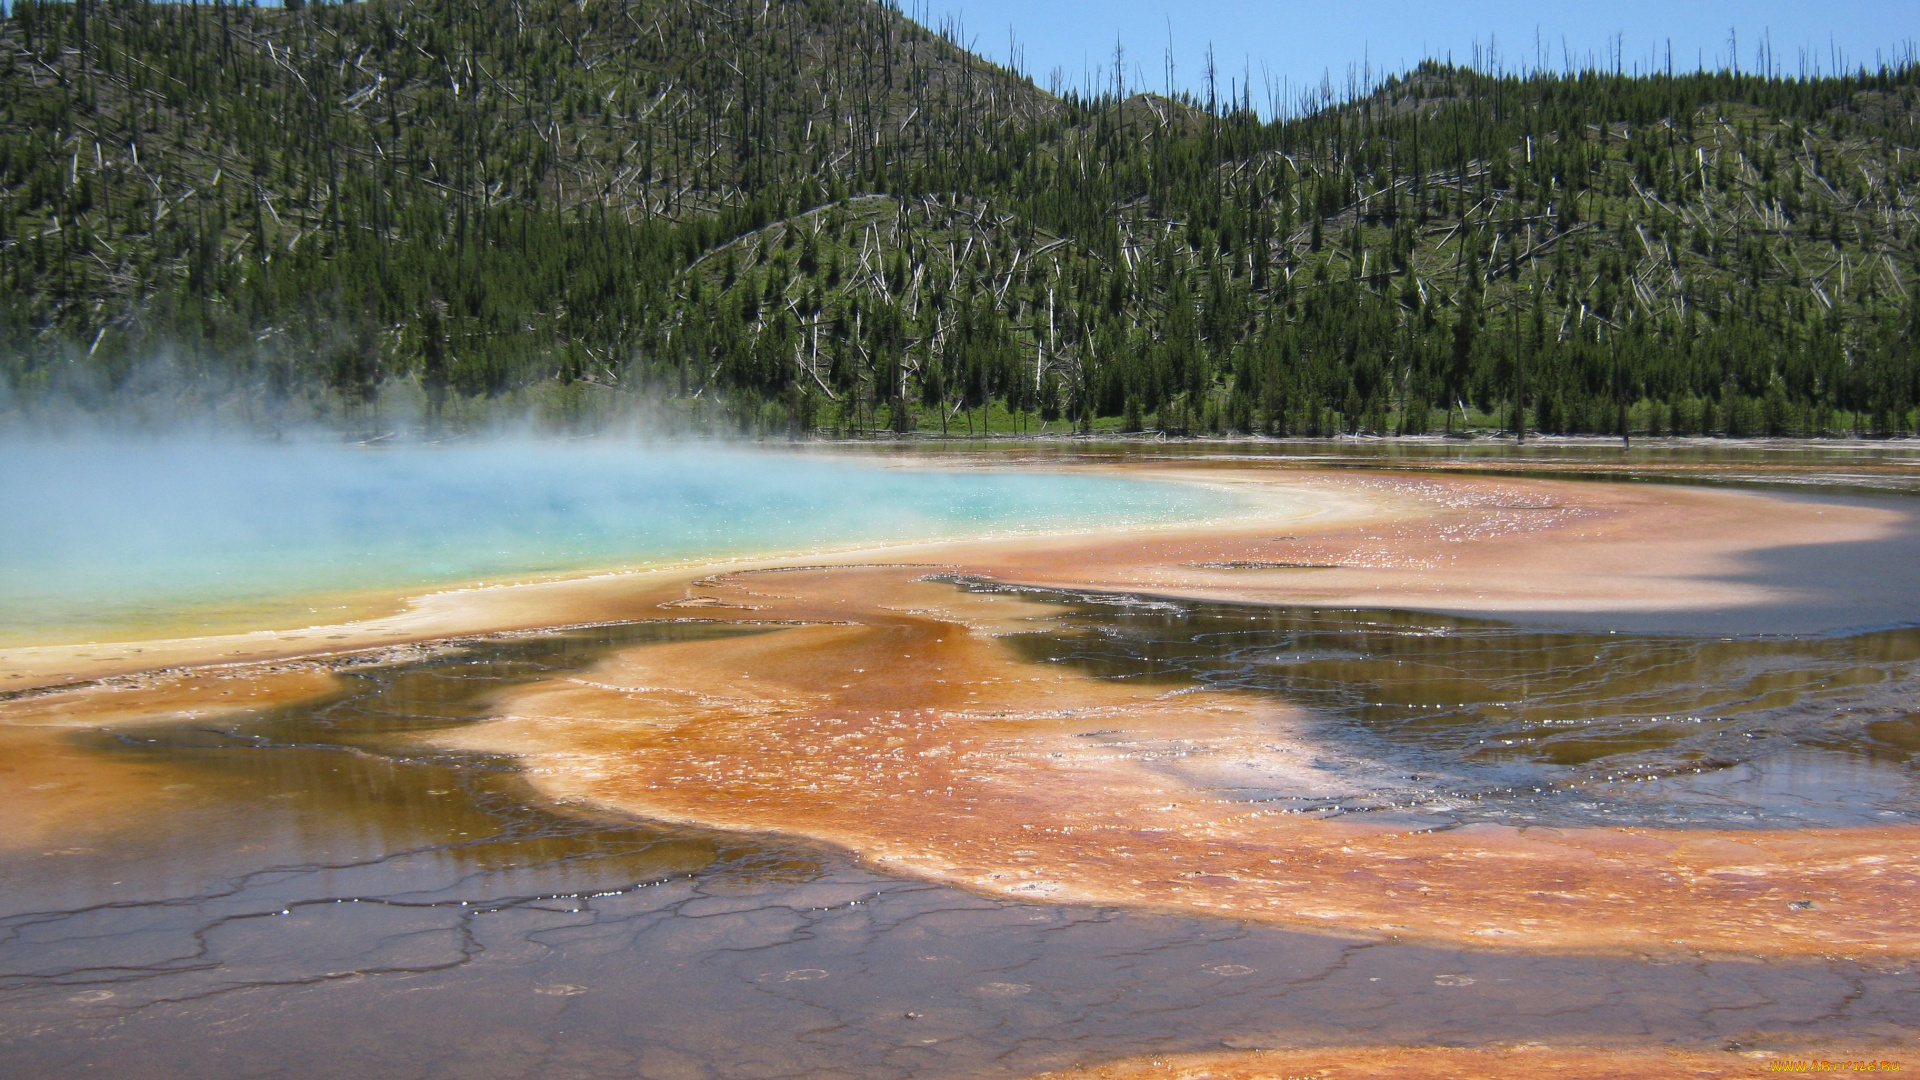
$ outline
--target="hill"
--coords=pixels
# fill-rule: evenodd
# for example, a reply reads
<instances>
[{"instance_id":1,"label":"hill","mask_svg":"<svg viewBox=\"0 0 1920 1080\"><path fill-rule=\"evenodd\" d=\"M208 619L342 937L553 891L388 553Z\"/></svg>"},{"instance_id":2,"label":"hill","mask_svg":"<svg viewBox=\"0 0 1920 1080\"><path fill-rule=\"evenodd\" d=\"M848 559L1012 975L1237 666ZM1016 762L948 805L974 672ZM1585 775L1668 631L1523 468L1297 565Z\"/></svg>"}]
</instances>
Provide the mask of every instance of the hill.
<instances>
[{"instance_id":1,"label":"hill","mask_svg":"<svg viewBox=\"0 0 1920 1080\"><path fill-rule=\"evenodd\" d=\"M534 399L553 415L591 417L645 400L702 423L752 432L1110 430L1409 433L1516 422L1549 431L1746 434L1912 433L1920 394L1919 70L1913 64L1816 80L1724 72L1635 78L1607 72L1499 76L1430 63L1358 99L1267 122L1242 101L1051 95L882 6L857 0L663 0L633 3L406 0L278 9L91 1L16 4L0 32L0 359L16 416L62 401L97 410L180 398L269 425L316 414L374 427L403 407L455 425Z\"/></svg>"}]
</instances>

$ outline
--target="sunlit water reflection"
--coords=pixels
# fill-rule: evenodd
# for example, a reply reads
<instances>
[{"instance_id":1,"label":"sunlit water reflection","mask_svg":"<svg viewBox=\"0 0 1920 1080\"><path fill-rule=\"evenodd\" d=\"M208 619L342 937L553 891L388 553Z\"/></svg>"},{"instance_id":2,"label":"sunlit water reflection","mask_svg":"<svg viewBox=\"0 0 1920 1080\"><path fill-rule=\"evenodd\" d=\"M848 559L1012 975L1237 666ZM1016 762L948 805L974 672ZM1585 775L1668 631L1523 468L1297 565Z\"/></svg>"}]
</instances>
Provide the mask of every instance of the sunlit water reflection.
<instances>
[{"instance_id":1,"label":"sunlit water reflection","mask_svg":"<svg viewBox=\"0 0 1920 1080\"><path fill-rule=\"evenodd\" d=\"M1256 766L1213 771L1203 782L1238 798L1291 805L1307 813L1353 814L1425 827L1472 823L1713 827L1887 824L1920 820L1920 774L1913 766L1920 695L1920 627L1823 637L1697 637L1552 631L1419 612L1238 606L1023 591L1070 605L1046 630L1008 639L1030 661L1069 664L1097 677L1270 694L1307 707L1315 718L1320 788L1272 787Z\"/></svg>"}]
</instances>

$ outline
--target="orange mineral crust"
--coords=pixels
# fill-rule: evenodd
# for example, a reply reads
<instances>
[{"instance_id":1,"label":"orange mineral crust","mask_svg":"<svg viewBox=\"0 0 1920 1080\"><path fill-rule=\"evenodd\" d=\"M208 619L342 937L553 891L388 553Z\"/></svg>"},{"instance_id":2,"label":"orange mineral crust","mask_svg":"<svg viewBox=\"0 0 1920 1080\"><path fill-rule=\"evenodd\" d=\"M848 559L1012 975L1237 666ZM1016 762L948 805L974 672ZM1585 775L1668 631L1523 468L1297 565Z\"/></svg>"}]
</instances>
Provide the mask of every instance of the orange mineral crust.
<instances>
[{"instance_id":1,"label":"orange mineral crust","mask_svg":"<svg viewBox=\"0 0 1920 1080\"><path fill-rule=\"evenodd\" d=\"M1790 1075L1779 1067L1797 1060L1769 1054L1717 1053L1528 1045L1485 1048L1423 1047L1348 1047L1309 1049L1283 1049L1143 1058L1040 1074L1047 1080L1377 1080L1534 1080L1547 1076L1576 1076L1588 1080L1685 1080Z\"/></svg>"},{"instance_id":2,"label":"orange mineral crust","mask_svg":"<svg viewBox=\"0 0 1920 1080\"><path fill-rule=\"evenodd\" d=\"M534 783L552 797L677 821L808 836L842 845L897 871L1008 896L1180 909L1366 934L1538 948L1879 955L1920 953L1920 933L1906 916L1920 876L1920 829L1908 827L1766 831L1473 827L1418 833L1308 818L1214 793L1212 770L1251 763L1271 777L1308 769L1312 751L1291 708L1258 696L1134 686L1019 660L1002 638L1048 606L926 579L930 568L880 565L724 574L699 583L679 604L720 617L752 617L766 632L734 639L633 647L578 676L534 685L499 702L500 718L463 732L458 746L522 755Z\"/></svg>"},{"instance_id":3,"label":"orange mineral crust","mask_svg":"<svg viewBox=\"0 0 1920 1080\"><path fill-rule=\"evenodd\" d=\"M0 728L80 728L112 723L187 721L220 717L311 698L336 688L334 672L315 662L295 662L286 664L188 668L115 677L0 696Z\"/></svg>"},{"instance_id":4,"label":"orange mineral crust","mask_svg":"<svg viewBox=\"0 0 1920 1080\"><path fill-rule=\"evenodd\" d=\"M0 851L62 848L123 828L127 819L176 812L196 803L200 793L167 777L163 769L128 766L76 745L67 736L82 730L110 725L212 720L325 694L336 686L334 675L317 664L297 663L273 667L199 669L126 676L0 698L0 784L9 794L0 800Z\"/></svg>"},{"instance_id":5,"label":"orange mineral crust","mask_svg":"<svg viewBox=\"0 0 1920 1080\"><path fill-rule=\"evenodd\" d=\"M1895 508L1809 503L1756 493L1515 478L1167 467L1141 473L1238 486L1269 502L1261 514L1227 525L927 544L705 570L671 570L433 594L396 616L340 627L171 642L12 650L0 655L6 690L184 664L254 664L227 670L270 676L269 661L486 632L625 620L694 619L758 628L748 636L625 648L584 676L553 679L503 696L498 719L443 737L464 746L523 755L534 782L551 796L660 818L829 840L900 871L1007 895L1195 910L1342 931L1494 945L1761 953L1915 954L1920 935L1906 916L1920 870L1920 830L1905 826L1761 831L1474 827L1419 833L1303 817L1220 794L1219 772L1251 761L1268 777L1310 768L1300 714L1270 697L1147 687L1021 660L1003 636L1045 629L1031 618L1058 610L1034 598L963 590L941 577L1250 602L1506 612L1744 611L1816 601L1794 580L1749 572L1757 552L1876 540L1906 521ZM101 716L180 715L230 704L236 685L222 678L195 695L155 685L150 699L97 688ZM1916 588L1912 581L1870 580L1848 586L1885 596ZM0 715L35 724L37 705L16 693Z\"/></svg>"}]
</instances>

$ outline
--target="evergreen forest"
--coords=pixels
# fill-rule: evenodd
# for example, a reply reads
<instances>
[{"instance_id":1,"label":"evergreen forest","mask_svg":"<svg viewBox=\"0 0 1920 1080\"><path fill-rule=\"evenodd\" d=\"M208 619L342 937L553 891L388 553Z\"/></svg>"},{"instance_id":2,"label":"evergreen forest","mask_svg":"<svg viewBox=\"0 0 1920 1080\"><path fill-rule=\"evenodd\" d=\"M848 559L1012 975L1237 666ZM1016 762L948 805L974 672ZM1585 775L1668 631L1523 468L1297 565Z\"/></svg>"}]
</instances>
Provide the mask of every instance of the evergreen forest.
<instances>
[{"instance_id":1,"label":"evergreen forest","mask_svg":"<svg viewBox=\"0 0 1920 1080\"><path fill-rule=\"evenodd\" d=\"M1172 435L1492 432L1880 438L1914 434L1920 395L1920 68L1912 59L1818 78L1742 69L1638 75L1598 68L1513 73L1435 62L1344 93L1257 104L1249 80L1206 73L1205 92L1147 93L1129 84L1126 61L1077 89L1046 89L883 4L860 0L381 0L323 5L14 0L0 23L0 417L59 408L105 413L158 401L268 426L316 418L371 432L404 418L449 431L521 407L583 425L640 406L702 430L764 436L1155 431Z\"/></svg>"}]
</instances>

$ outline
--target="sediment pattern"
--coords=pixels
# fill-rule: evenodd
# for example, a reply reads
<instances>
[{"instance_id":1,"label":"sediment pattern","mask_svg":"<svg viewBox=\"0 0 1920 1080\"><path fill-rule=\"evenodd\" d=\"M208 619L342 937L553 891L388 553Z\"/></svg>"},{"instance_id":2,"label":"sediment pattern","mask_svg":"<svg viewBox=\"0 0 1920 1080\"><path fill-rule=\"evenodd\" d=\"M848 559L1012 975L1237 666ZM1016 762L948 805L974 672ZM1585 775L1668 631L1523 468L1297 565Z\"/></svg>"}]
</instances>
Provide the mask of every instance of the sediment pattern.
<instances>
[{"instance_id":1,"label":"sediment pattern","mask_svg":"<svg viewBox=\"0 0 1920 1080\"><path fill-rule=\"evenodd\" d=\"M1255 768L1276 783L1316 784L1300 711L1253 695L1126 685L1021 660L998 638L1035 613L1035 602L927 580L927 568L874 566L732 574L706 579L696 589L702 612L752 612L757 621L799 623L747 638L629 649L582 675L521 690L502 703L503 717L461 733L459 745L522 755L535 784L553 796L669 820L802 835L838 842L888 868L1002 895L1182 909L1354 932L1538 947L1786 953L1914 954L1920 939L1902 914L1920 877L1915 827L1742 831L1474 826L1437 831L1314 818L1219 792L1209 774L1226 767Z\"/></svg>"},{"instance_id":2,"label":"sediment pattern","mask_svg":"<svg viewBox=\"0 0 1920 1080\"><path fill-rule=\"evenodd\" d=\"M645 946L658 971L685 973L719 1011L776 1000L796 1044L892 1047L809 1059L862 1073L1017 1074L1120 1058L1079 1076L1502 1075L1552 1068L1602 1075L1744 1075L1765 1065L1737 1053L1758 1039L1770 1053L1840 1035L1881 1047L1909 1032L1920 829L1905 822L1825 828L1420 822L1384 814L1328 814L1329 703L1272 686L1202 680L1175 651L1135 672L1100 658L1139 645L1087 610L1152 610L1157 598L1368 609L1441 609L1607 628L1676 613L1747 633L1841 610L1866 593L1912 609L1901 580L1795 579L1764 562L1782 544L1851 558L1909 524L1899 508L1522 478L1286 474L1206 467L1190 475L1291 491L1270 520L1215 529L973 542L439 595L389 619L293 634L9 654L0 722L25 785L8 795L9 858L50 868L151 842L164 851L224 820L202 882L177 867L137 894L74 902L54 891L0 918L1 991L30 1007L6 1038L26 1047L42 1032L159 1032L166 1022L223 1023L253 999L324 1019L389 985L450 986L485 968L488 1022L513 1027L506 986L605 1025L621 1022L594 995L637 985L602 960ZM1683 637L1617 639L1641 664L1574 668L1589 641L1570 631L1536 658L1545 690L1571 718L1594 702L1567 689L1612 670L1665 689L1619 705L1708 701L1720 718L1801 701L1833 713L1820 732L1906 761L1914 721L1897 713L1916 659L1907 636L1805 657L1820 671L1779 678L1724 641L1688 657ZM481 643L448 634L620 622L585 655L470 663ZM317 754L329 764L224 789L155 756L163 745L211 755ZM406 817L293 860L274 845L406 791ZM336 789L259 850L237 799ZM566 811L525 834L484 820L519 801L521 782ZM694 1061L688 1040L648 1035L607 1050L607 1062ZM499 1075L587 1068L553 1044L501 1052ZM1014 923L1059 928L1094 952L1006 947ZM619 840L566 838L611 811L657 822ZM391 678L381 723L362 732L356 685ZM426 806L458 789L482 806L428 828ZM1129 1058L1224 1045L1272 1048L1261 1057ZM1113 1004L1116 982L1165 996L1165 1011ZM666 1007L683 1029L736 1040L747 1033ZM1485 684L1470 660L1435 649L1431 668ZM1689 1052L1653 1055L1620 1047L1653 1031ZM1204 998L1208 1021L1192 1031L1164 1020ZM926 956L931 983L877 975ZM942 975L975 933L999 942ZM921 1050L955 1038L980 1039L981 1053ZM419 792L393 778L416 768L433 774ZM1405 1050L1435 1038L1479 1049ZM982 1009L1021 1014L981 1029Z\"/></svg>"}]
</instances>

